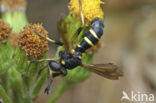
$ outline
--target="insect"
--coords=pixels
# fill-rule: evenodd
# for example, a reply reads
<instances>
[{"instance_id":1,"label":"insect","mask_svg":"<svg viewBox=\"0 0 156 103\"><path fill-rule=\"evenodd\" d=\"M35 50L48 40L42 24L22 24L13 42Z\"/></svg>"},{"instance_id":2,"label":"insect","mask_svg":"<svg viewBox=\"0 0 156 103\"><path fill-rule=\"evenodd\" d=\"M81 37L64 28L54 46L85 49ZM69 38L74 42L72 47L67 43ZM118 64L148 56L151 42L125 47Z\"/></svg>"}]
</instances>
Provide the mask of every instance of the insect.
<instances>
[{"instance_id":1,"label":"insect","mask_svg":"<svg viewBox=\"0 0 156 103\"><path fill-rule=\"evenodd\" d=\"M51 85L55 77L61 76L66 76L67 74L67 70L69 69L73 69L78 66L82 66L82 67L87 69L99 75L109 79L115 80L122 76L122 72L117 68L117 66L111 63L105 64L83 64L81 60L82 56L83 53L91 47L95 45L100 39L103 34L104 25L102 20L98 18L94 18L91 22L89 26L90 29L84 34L83 35L83 40L78 44L77 45L75 49L71 49L70 44L70 42L66 40L65 35L62 34L64 33L60 33L60 37L61 36L63 42L54 40L44 36L35 30L34 31L36 34L42 37L51 42L60 46L64 46L65 48L65 50L59 52L59 56L58 58L54 58L37 60L30 61L30 63L40 62L44 61L48 61L47 65L48 67L48 71L52 70L52 76L50 81L48 85L45 90L45 93L49 94L50 88ZM80 11L81 15L81 19L82 19L83 19L83 15L81 11ZM81 4L81 0L78 1L80 1L80 5ZM82 20L82 25L83 23L83 21L85 20ZM80 10L81 10L81 5L80 6ZM55 61L58 60L59 60L59 62Z\"/></svg>"}]
</instances>

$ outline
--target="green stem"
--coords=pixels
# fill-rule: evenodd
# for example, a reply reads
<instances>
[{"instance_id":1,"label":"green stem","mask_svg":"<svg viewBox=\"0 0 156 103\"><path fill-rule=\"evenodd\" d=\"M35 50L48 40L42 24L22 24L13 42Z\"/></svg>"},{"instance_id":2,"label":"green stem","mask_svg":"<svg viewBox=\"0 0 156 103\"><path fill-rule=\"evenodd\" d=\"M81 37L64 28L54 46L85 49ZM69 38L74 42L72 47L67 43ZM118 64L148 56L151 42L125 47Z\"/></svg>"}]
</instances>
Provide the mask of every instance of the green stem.
<instances>
[{"instance_id":1,"label":"green stem","mask_svg":"<svg viewBox=\"0 0 156 103\"><path fill-rule=\"evenodd\" d=\"M8 77L8 73L4 73L2 74L1 75L1 79L2 83L1 83L4 88L6 93L8 93L9 86Z\"/></svg>"},{"instance_id":2,"label":"green stem","mask_svg":"<svg viewBox=\"0 0 156 103\"><path fill-rule=\"evenodd\" d=\"M25 93L24 94L24 89L22 80L21 73L17 71L15 67L13 66L9 68L8 75L9 76L8 79L10 83L10 87L12 88L14 95L14 99L15 103L22 103L23 102Z\"/></svg>"},{"instance_id":3,"label":"green stem","mask_svg":"<svg viewBox=\"0 0 156 103\"><path fill-rule=\"evenodd\" d=\"M44 71L43 73L37 81L34 89L32 93L33 98L36 98L39 93L41 89L44 84L45 81L47 77L47 71Z\"/></svg>"},{"instance_id":4,"label":"green stem","mask_svg":"<svg viewBox=\"0 0 156 103\"><path fill-rule=\"evenodd\" d=\"M5 103L12 103L11 99L7 94L2 86L0 84L0 95L4 102Z\"/></svg>"},{"instance_id":5,"label":"green stem","mask_svg":"<svg viewBox=\"0 0 156 103\"><path fill-rule=\"evenodd\" d=\"M28 23L25 12L21 12L17 11L12 13L9 12L3 13L2 17L4 21L5 20L8 24L9 23L12 28L13 28L13 32L20 32L25 25L28 24Z\"/></svg>"},{"instance_id":6,"label":"green stem","mask_svg":"<svg viewBox=\"0 0 156 103\"><path fill-rule=\"evenodd\" d=\"M62 83L58 89L57 90L52 96L46 103L55 103L55 102L64 92L65 91L70 87L70 84L65 82L62 82Z\"/></svg>"}]
</instances>

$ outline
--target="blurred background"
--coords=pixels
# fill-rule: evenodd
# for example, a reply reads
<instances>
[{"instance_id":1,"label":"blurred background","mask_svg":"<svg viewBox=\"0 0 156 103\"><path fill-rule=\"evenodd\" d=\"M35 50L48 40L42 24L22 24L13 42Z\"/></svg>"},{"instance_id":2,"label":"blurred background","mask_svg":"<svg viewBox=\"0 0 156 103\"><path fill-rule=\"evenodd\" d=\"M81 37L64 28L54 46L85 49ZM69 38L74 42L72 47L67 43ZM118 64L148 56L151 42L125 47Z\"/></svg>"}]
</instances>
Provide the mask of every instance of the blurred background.
<instances>
[{"instance_id":1,"label":"blurred background","mask_svg":"<svg viewBox=\"0 0 156 103\"><path fill-rule=\"evenodd\" d=\"M101 77L93 73L87 80L80 84L73 86L67 91L58 99L56 103L121 103L122 91L124 91L130 95L131 91L145 93L151 93L156 94L156 0L104 0L105 4L103 8L105 13L105 17L104 24L105 24L104 35L102 38L102 43L105 45L95 54L94 58L93 63L107 63L111 62L118 65L122 68L125 76L116 81L109 80ZM68 0L27 0L28 2L27 13L28 19L30 23L42 23L43 25L49 33L51 38L60 39L57 30L57 22L61 14L68 14ZM36 103L44 103L55 91L59 85L61 79L57 78L53 84L52 90L49 96L48 96L41 91L39 97L36 101ZM56 45L50 44L49 56L54 56L56 51ZM129 103L125 101L124 103Z\"/></svg>"}]
</instances>

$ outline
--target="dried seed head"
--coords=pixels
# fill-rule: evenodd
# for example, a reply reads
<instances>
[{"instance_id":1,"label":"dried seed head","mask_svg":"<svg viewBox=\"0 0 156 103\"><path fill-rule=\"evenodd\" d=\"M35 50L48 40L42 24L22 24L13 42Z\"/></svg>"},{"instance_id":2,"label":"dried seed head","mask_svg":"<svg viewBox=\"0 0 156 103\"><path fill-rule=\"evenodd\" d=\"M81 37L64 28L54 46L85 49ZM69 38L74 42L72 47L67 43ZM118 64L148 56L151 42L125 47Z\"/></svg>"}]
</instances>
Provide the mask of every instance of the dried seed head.
<instances>
[{"instance_id":1,"label":"dried seed head","mask_svg":"<svg viewBox=\"0 0 156 103\"><path fill-rule=\"evenodd\" d=\"M26 4L25 0L0 0L1 12L5 12L8 11L6 12L20 11L25 11L26 5Z\"/></svg>"},{"instance_id":2,"label":"dried seed head","mask_svg":"<svg viewBox=\"0 0 156 103\"><path fill-rule=\"evenodd\" d=\"M22 32L20 32L19 42L22 50L24 50L28 56L33 57L38 57L43 55L48 49L48 42L42 37L36 34L34 31L35 30L45 36L47 36L47 32L48 33L43 27L41 24L29 24L25 26Z\"/></svg>"},{"instance_id":3,"label":"dried seed head","mask_svg":"<svg viewBox=\"0 0 156 103\"><path fill-rule=\"evenodd\" d=\"M101 4L105 3L100 0L81 0L82 6L82 12L84 16L84 18L86 22L87 23L91 22L94 18L99 17L100 19L104 19L103 18L104 13L101 7ZM69 7L70 11L71 10L75 17L80 17L79 6L79 0L70 0Z\"/></svg>"},{"instance_id":4,"label":"dried seed head","mask_svg":"<svg viewBox=\"0 0 156 103\"><path fill-rule=\"evenodd\" d=\"M6 37L7 39L10 34L11 34L12 30L10 26L8 25L10 24L5 23L1 18L0 21L0 42L3 42L4 39L5 41Z\"/></svg>"}]
</instances>

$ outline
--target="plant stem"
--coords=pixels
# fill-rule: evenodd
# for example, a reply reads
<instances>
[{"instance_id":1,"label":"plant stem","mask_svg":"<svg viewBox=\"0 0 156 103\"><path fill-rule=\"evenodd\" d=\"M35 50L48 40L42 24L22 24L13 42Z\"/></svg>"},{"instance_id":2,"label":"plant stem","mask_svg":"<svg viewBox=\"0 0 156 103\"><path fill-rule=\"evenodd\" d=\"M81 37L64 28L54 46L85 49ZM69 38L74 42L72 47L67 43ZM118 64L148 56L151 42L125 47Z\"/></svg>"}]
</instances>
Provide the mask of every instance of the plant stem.
<instances>
[{"instance_id":1,"label":"plant stem","mask_svg":"<svg viewBox=\"0 0 156 103\"><path fill-rule=\"evenodd\" d=\"M12 103L11 99L5 91L3 87L0 85L0 95L4 102L5 103Z\"/></svg>"},{"instance_id":2,"label":"plant stem","mask_svg":"<svg viewBox=\"0 0 156 103\"><path fill-rule=\"evenodd\" d=\"M12 28L13 28L13 32L20 32L25 25L28 24L28 23L25 12L21 12L17 11L12 13L9 12L3 13L2 18L4 20L8 23L9 23Z\"/></svg>"},{"instance_id":3,"label":"plant stem","mask_svg":"<svg viewBox=\"0 0 156 103\"><path fill-rule=\"evenodd\" d=\"M33 90L32 94L33 98L36 98L38 95L41 89L44 84L45 81L47 77L47 73L48 75L47 71L44 71L42 75L41 75L37 81L34 89Z\"/></svg>"}]
</instances>

